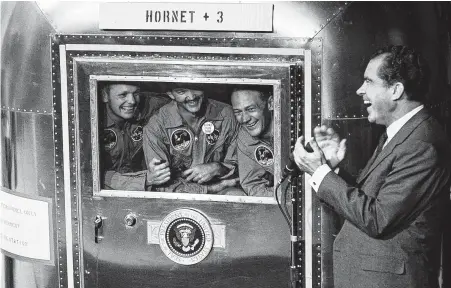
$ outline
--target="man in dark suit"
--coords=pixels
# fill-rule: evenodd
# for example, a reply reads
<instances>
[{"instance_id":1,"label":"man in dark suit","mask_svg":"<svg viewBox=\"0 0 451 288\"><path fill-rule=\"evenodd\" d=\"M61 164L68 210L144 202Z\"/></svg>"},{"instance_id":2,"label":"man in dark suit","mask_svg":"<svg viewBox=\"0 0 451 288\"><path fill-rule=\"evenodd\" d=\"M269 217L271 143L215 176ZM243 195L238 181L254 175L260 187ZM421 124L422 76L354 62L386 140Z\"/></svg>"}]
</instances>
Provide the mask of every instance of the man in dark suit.
<instances>
[{"instance_id":1,"label":"man in dark suit","mask_svg":"<svg viewBox=\"0 0 451 288\"><path fill-rule=\"evenodd\" d=\"M309 182L319 198L344 218L345 222L334 243L334 277L335 287L388 287L393 288L438 287L438 276L440 261L440 242L445 220L445 209L450 196L450 147L445 134L439 125L423 106L422 102L428 87L428 69L423 59L414 50L401 46L391 46L376 52L372 57L365 71L363 84L357 91L367 107L369 121L387 127L378 147L356 181L352 181L340 168L337 175L337 166L344 156L346 150L344 140L340 141L334 130L317 127L314 132L315 138L310 143L314 151L308 154L302 145L303 137L299 138L294 151L294 159L300 169L312 176Z\"/></svg>"}]
</instances>

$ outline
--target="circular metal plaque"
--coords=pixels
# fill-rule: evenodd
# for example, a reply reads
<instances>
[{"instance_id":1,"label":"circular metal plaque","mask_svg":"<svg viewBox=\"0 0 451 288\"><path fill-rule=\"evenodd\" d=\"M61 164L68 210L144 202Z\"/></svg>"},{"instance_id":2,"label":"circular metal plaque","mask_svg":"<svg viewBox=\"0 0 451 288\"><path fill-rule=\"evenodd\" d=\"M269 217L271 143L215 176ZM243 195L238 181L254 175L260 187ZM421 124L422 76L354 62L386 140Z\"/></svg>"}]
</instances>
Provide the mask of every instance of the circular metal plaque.
<instances>
[{"instance_id":1,"label":"circular metal plaque","mask_svg":"<svg viewBox=\"0 0 451 288\"><path fill-rule=\"evenodd\" d=\"M207 257L212 248L213 242L213 233L208 219L203 215L197 211L190 209L184 208L173 211L164 218L160 226L158 237L160 247L166 256L174 262L185 265L190 265L198 263Z\"/></svg>"}]
</instances>

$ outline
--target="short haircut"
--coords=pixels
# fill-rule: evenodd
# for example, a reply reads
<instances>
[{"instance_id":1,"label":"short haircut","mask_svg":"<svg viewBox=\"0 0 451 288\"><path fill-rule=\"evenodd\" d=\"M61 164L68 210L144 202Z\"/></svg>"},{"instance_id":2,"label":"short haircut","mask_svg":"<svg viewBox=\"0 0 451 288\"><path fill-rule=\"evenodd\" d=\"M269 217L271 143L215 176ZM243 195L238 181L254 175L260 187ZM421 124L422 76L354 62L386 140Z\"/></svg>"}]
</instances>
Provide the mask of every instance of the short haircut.
<instances>
[{"instance_id":1,"label":"short haircut","mask_svg":"<svg viewBox=\"0 0 451 288\"><path fill-rule=\"evenodd\" d=\"M205 85L204 83L200 83L194 82L193 83L187 82L168 82L170 83L165 83L166 87L165 86L165 90L170 91L175 90L173 89L181 88L193 90L204 91L205 89Z\"/></svg>"},{"instance_id":2,"label":"short haircut","mask_svg":"<svg viewBox=\"0 0 451 288\"><path fill-rule=\"evenodd\" d=\"M397 45L399 46L387 46L375 52L371 57L371 59L379 57L383 57L383 62L379 68L378 75L385 83L388 86L392 85L397 82L401 82L404 86L405 91L409 100L423 102L429 89L430 71L426 62L422 56L413 49L405 46Z\"/></svg>"},{"instance_id":3,"label":"short haircut","mask_svg":"<svg viewBox=\"0 0 451 288\"><path fill-rule=\"evenodd\" d=\"M110 87L113 85L119 85L121 84L126 85L130 85L137 86L140 91L141 85L139 82L129 81L101 81L103 82L98 82L98 91L102 91L102 93L104 93L109 94L110 90Z\"/></svg>"},{"instance_id":4,"label":"short haircut","mask_svg":"<svg viewBox=\"0 0 451 288\"><path fill-rule=\"evenodd\" d=\"M248 85L242 84L244 85L238 85L233 88L231 95L235 92L242 91L256 91L260 93L260 99L265 102L267 101L272 94L272 86L254 85Z\"/></svg>"}]
</instances>

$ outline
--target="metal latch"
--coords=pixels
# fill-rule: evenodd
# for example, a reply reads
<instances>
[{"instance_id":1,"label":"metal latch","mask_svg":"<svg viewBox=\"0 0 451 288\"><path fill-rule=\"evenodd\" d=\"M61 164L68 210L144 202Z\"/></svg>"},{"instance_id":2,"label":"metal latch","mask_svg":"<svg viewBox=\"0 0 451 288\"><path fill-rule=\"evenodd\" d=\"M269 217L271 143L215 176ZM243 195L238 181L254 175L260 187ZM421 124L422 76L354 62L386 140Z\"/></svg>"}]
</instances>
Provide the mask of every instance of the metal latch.
<instances>
[{"instance_id":1,"label":"metal latch","mask_svg":"<svg viewBox=\"0 0 451 288\"><path fill-rule=\"evenodd\" d=\"M103 231L102 227L103 221L102 217L98 215L97 214L94 221L95 235L95 243L99 243L103 238Z\"/></svg>"}]
</instances>

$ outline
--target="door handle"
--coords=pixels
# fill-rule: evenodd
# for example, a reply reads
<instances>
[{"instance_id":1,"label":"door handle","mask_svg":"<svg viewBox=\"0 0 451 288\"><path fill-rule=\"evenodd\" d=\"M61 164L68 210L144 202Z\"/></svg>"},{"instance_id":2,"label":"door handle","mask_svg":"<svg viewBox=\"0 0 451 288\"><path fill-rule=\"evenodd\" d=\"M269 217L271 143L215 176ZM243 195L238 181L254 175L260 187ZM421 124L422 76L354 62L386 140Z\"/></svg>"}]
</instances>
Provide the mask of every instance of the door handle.
<instances>
[{"instance_id":1,"label":"door handle","mask_svg":"<svg viewBox=\"0 0 451 288\"><path fill-rule=\"evenodd\" d=\"M103 238L103 230L102 228L103 224L103 220L101 216L97 215L96 216L94 221L95 239L95 243L99 243Z\"/></svg>"}]
</instances>

